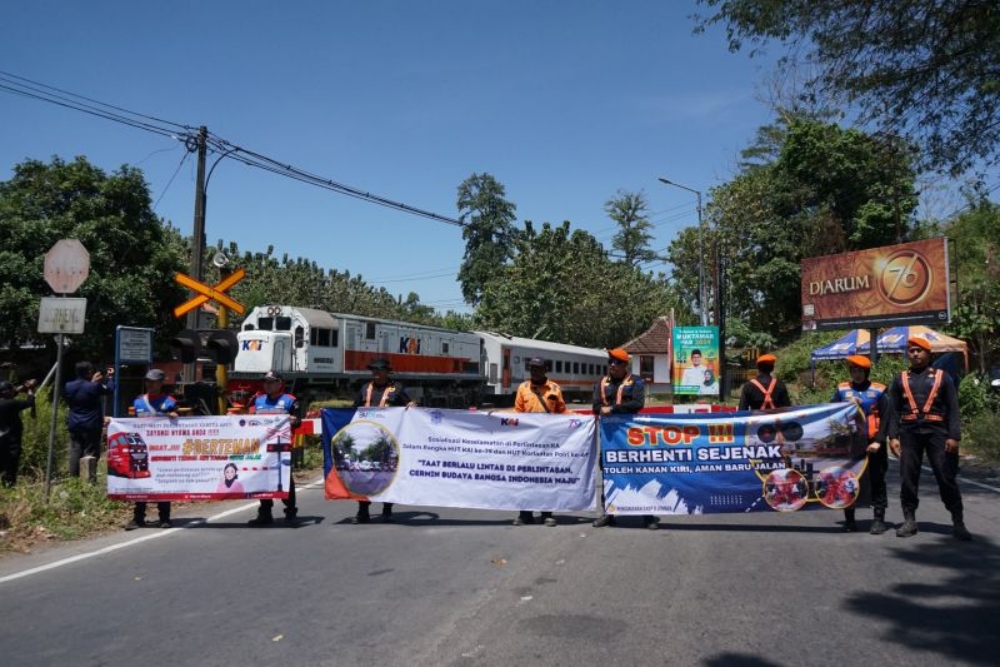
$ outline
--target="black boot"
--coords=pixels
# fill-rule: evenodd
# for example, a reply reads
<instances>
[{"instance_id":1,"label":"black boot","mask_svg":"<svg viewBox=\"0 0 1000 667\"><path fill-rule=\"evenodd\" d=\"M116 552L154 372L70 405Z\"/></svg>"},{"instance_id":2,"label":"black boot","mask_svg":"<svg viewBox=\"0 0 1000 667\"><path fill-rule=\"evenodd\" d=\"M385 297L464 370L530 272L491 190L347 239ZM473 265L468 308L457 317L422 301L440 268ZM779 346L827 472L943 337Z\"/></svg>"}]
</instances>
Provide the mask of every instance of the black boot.
<instances>
[{"instance_id":1,"label":"black boot","mask_svg":"<svg viewBox=\"0 0 1000 667\"><path fill-rule=\"evenodd\" d=\"M259 510L256 518L249 521L247 526L254 527L262 527L273 524L274 521L272 513L268 510Z\"/></svg>"},{"instance_id":2,"label":"black boot","mask_svg":"<svg viewBox=\"0 0 1000 667\"><path fill-rule=\"evenodd\" d=\"M394 521L393 514L393 503L383 503L382 512L381 517L383 522L390 523Z\"/></svg>"},{"instance_id":3,"label":"black boot","mask_svg":"<svg viewBox=\"0 0 1000 667\"><path fill-rule=\"evenodd\" d=\"M952 512L953 526L953 535L955 539L962 541L972 541L972 536L964 524L963 512Z\"/></svg>"},{"instance_id":4,"label":"black boot","mask_svg":"<svg viewBox=\"0 0 1000 667\"><path fill-rule=\"evenodd\" d=\"M370 523L369 507L370 503L359 503L358 511L356 515L352 520L352 524L366 524Z\"/></svg>"},{"instance_id":5,"label":"black boot","mask_svg":"<svg viewBox=\"0 0 1000 667\"><path fill-rule=\"evenodd\" d=\"M529 511L520 511L518 516L512 523L512 525L519 526L519 525L532 524L534 523L534 519L533 512Z\"/></svg>"},{"instance_id":6,"label":"black boot","mask_svg":"<svg viewBox=\"0 0 1000 667\"><path fill-rule=\"evenodd\" d=\"M855 510L853 507L844 509L844 515L845 519L843 525L843 531L849 533L856 532L857 526L855 516Z\"/></svg>"},{"instance_id":7,"label":"black boot","mask_svg":"<svg viewBox=\"0 0 1000 667\"><path fill-rule=\"evenodd\" d=\"M915 512L904 510L904 523L897 527L896 533L897 537L912 537L918 533L918 527L915 518Z\"/></svg>"},{"instance_id":8,"label":"black boot","mask_svg":"<svg viewBox=\"0 0 1000 667\"><path fill-rule=\"evenodd\" d=\"M285 525L292 527L296 527L299 525L297 515L297 508L285 508L284 513L284 521Z\"/></svg>"},{"instance_id":9,"label":"black boot","mask_svg":"<svg viewBox=\"0 0 1000 667\"><path fill-rule=\"evenodd\" d=\"M874 511L874 519L869 531L873 535L880 535L888 531L888 526L885 522L885 510L876 508Z\"/></svg>"}]
</instances>

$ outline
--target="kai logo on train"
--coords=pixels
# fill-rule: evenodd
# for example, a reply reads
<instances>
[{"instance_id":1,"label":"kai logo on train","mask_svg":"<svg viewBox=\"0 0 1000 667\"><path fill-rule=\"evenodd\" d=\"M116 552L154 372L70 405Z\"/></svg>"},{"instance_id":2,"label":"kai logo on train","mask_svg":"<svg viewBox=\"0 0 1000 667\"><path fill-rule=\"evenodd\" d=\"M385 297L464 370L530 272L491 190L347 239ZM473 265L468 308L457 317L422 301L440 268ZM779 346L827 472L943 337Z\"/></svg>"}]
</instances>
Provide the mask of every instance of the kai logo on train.
<instances>
[{"instance_id":1,"label":"kai logo on train","mask_svg":"<svg viewBox=\"0 0 1000 667\"><path fill-rule=\"evenodd\" d=\"M262 351L264 347L264 340L242 340L241 351Z\"/></svg>"}]
</instances>

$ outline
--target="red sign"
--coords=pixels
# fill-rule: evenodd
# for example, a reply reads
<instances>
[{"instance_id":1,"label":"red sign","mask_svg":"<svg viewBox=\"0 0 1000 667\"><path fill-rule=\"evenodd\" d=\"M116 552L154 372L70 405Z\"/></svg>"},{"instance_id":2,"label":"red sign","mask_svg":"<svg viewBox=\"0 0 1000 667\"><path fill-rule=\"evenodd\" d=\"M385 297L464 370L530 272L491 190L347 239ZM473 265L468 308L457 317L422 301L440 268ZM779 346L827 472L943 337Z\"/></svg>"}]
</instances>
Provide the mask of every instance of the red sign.
<instances>
[{"instance_id":1,"label":"red sign","mask_svg":"<svg viewBox=\"0 0 1000 667\"><path fill-rule=\"evenodd\" d=\"M227 290L242 280L246 275L245 269L240 268L215 285L210 287L182 273L176 274L175 281L184 286L200 294L174 309L174 315L179 318L195 308L199 307L208 301L213 300L239 314L244 314L246 309L244 305L225 294Z\"/></svg>"}]
</instances>

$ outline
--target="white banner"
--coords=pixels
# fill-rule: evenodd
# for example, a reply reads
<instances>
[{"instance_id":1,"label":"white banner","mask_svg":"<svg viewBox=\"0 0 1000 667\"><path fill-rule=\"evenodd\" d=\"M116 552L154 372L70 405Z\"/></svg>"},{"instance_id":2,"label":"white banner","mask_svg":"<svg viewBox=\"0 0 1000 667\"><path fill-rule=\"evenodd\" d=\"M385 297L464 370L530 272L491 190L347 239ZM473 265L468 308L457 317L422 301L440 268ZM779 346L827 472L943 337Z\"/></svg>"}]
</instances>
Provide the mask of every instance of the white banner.
<instances>
[{"instance_id":1,"label":"white banner","mask_svg":"<svg viewBox=\"0 0 1000 667\"><path fill-rule=\"evenodd\" d=\"M509 510L579 511L595 509L595 419L591 416L536 413L491 413L440 409L368 408L353 410L323 410L326 463L326 491L328 499L357 498L414 505Z\"/></svg>"},{"instance_id":2,"label":"white banner","mask_svg":"<svg viewBox=\"0 0 1000 667\"><path fill-rule=\"evenodd\" d=\"M291 467L291 430L288 415L249 415L240 416L198 417L171 419L166 417L113 419L108 426L108 498L121 500L215 500L239 498L286 498L289 490Z\"/></svg>"}]
</instances>

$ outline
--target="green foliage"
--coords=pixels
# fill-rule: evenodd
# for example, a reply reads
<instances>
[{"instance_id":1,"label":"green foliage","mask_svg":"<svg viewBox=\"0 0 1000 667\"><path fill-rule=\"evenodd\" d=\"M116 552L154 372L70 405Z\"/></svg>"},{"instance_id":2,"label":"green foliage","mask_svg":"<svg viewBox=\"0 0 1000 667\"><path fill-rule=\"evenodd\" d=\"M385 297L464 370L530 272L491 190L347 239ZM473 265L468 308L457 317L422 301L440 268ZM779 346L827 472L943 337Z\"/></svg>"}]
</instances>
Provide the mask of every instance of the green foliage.
<instances>
[{"instance_id":1,"label":"green foliage","mask_svg":"<svg viewBox=\"0 0 1000 667\"><path fill-rule=\"evenodd\" d=\"M960 173L982 158L989 162L1000 156L1000 90L996 73L1000 67L1000 7L992 0L945 2L941 0L912 0L903 6L892 0L852 0L844 2L803 2L796 0L699 0L714 13L700 19L698 31L714 23L726 24L731 50L739 50L746 44L758 46L775 39L787 46L787 59L806 63L811 74L805 92L807 97L831 96L850 102L868 120L903 133L922 146L929 165Z\"/></svg>"},{"instance_id":2,"label":"green foliage","mask_svg":"<svg viewBox=\"0 0 1000 667\"><path fill-rule=\"evenodd\" d=\"M13 179L0 184L0 309L7 315L0 320L0 345L15 347L39 339L35 329L40 298L52 293L43 278L44 255L59 239L77 239L90 251L90 274L75 296L87 298L86 333L73 337L72 355L77 358L112 359L115 326L124 325L171 329L177 327L170 311L184 294L168 277L184 266L185 247L179 233L153 214L148 186L139 170L124 165L110 176L80 157L69 164L55 157L49 165L32 159L15 166Z\"/></svg>"},{"instance_id":3,"label":"green foliage","mask_svg":"<svg viewBox=\"0 0 1000 667\"><path fill-rule=\"evenodd\" d=\"M622 254L622 261L634 267L657 259L657 255L649 246L653 238L650 231L653 227L648 217L648 203L644 192L631 192L624 190L619 190L616 198L606 202L604 209L608 216L618 224L619 228L612 240L612 247Z\"/></svg>"},{"instance_id":4,"label":"green foliage","mask_svg":"<svg viewBox=\"0 0 1000 667\"><path fill-rule=\"evenodd\" d=\"M960 409L963 419L971 419L987 413L1000 414L1000 395L990 390L987 380L980 376L969 374L964 377L958 386L958 393Z\"/></svg>"},{"instance_id":5,"label":"green foliage","mask_svg":"<svg viewBox=\"0 0 1000 667\"><path fill-rule=\"evenodd\" d=\"M494 177L486 173L480 174L474 173L459 186L457 204L460 221L464 223L463 238L466 242L466 250L458 276L465 300L472 305L478 305L488 284L496 278L496 270L505 265L512 255L516 234L514 228L516 206L505 198L505 189Z\"/></svg>"},{"instance_id":6,"label":"green foliage","mask_svg":"<svg viewBox=\"0 0 1000 667\"><path fill-rule=\"evenodd\" d=\"M32 419L30 410L21 413L24 426L20 467L20 478L27 480L44 480L48 457L48 446L52 413L52 390L50 385L41 390L36 396L35 417ZM69 436L66 424L66 405L60 402L56 423L56 431L54 441L54 461L53 475L58 476L68 471L68 452Z\"/></svg>"},{"instance_id":7,"label":"green foliage","mask_svg":"<svg viewBox=\"0 0 1000 667\"><path fill-rule=\"evenodd\" d=\"M968 454L973 454L982 458L989 462L996 463L1000 462L1000 440L997 436L1000 431L1000 412L982 412L969 418L963 417L963 433L962 448Z\"/></svg>"}]
</instances>

